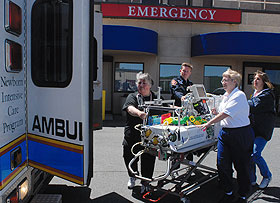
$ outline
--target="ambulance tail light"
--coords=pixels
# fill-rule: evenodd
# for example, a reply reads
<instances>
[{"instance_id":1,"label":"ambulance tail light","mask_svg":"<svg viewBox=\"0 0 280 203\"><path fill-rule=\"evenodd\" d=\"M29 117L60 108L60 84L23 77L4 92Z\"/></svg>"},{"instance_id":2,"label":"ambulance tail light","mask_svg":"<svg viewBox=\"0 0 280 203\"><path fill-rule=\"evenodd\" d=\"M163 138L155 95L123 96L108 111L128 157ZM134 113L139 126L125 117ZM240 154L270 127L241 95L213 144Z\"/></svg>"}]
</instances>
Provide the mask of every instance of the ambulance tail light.
<instances>
[{"instance_id":1,"label":"ambulance tail light","mask_svg":"<svg viewBox=\"0 0 280 203\"><path fill-rule=\"evenodd\" d=\"M26 178L26 180L22 182L19 186L18 191L19 189L19 199L20 201L25 200L23 199L27 196L29 189L28 185L28 181Z\"/></svg>"},{"instance_id":2,"label":"ambulance tail light","mask_svg":"<svg viewBox=\"0 0 280 203\"><path fill-rule=\"evenodd\" d=\"M6 40L6 68L7 72L20 72L22 69L23 64L22 59L22 46L19 44L10 40Z\"/></svg>"},{"instance_id":3,"label":"ambulance tail light","mask_svg":"<svg viewBox=\"0 0 280 203\"><path fill-rule=\"evenodd\" d=\"M20 35L22 32L22 11L20 7L14 3L8 0L6 0L5 9L5 28L7 31L16 35Z\"/></svg>"},{"instance_id":4,"label":"ambulance tail light","mask_svg":"<svg viewBox=\"0 0 280 203\"><path fill-rule=\"evenodd\" d=\"M27 179L26 179L22 181L15 190L13 190L11 194L7 197L6 202L7 203L18 203L23 202L23 201L27 195L29 190L28 181Z\"/></svg>"}]
</instances>

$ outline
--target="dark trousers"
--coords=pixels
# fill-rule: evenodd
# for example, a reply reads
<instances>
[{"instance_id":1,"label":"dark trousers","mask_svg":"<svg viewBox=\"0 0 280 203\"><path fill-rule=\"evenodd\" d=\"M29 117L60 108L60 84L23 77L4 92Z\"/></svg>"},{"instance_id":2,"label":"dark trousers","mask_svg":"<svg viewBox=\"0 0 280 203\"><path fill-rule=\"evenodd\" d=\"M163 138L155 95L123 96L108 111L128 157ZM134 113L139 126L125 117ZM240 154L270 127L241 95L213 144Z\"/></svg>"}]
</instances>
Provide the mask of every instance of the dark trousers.
<instances>
[{"instance_id":1,"label":"dark trousers","mask_svg":"<svg viewBox=\"0 0 280 203\"><path fill-rule=\"evenodd\" d=\"M218 139L218 145L217 162L218 172L221 183L225 189L226 193L233 191L233 180L232 176L233 174L232 163L237 172L238 192L240 196L246 196L250 192L251 186L250 177L251 157L253 150L254 139L254 135L253 131L249 125L244 127L236 128L222 128L219 134Z\"/></svg>"},{"instance_id":2,"label":"dark trousers","mask_svg":"<svg viewBox=\"0 0 280 203\"><path fill-rule=\"evenodd\" d=\"M141 160L141 175L144 177L148 178L152 178L154 169L155 161L155 156L153 156L147 153L144 153L140 156ZM128 175L131 177L133 177L133 175L129 170L128 166L130 161L134 158L134 156L131 152L131 146L127 145L123 145L123 155L124 161L128 171ZM139 159L137 159L132 165L131 167L133 170L138 172L138 166L137 166ZM140 149L141 151L141 147L136 147L136 150L135 148L134 153L137 153Z\"/></svg>"}]
</instances>

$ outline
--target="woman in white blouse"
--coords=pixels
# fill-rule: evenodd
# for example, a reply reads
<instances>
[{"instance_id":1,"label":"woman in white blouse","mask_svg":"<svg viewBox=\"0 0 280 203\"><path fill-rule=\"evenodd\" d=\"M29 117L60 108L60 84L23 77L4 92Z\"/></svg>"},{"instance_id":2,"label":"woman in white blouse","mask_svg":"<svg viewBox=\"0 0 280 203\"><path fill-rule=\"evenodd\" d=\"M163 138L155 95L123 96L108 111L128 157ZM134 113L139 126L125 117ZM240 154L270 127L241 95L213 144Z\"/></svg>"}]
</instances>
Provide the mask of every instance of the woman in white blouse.
<instances>
[{"instance_id":1,"label":"woman in white blouse","mask_svg":"<svg viewBox=\"0 0 280 203\"><path fill-rule=\"evenodd\" d=\"M218 137L218 142L217 165L220 182L225 190L225 194L219 202L232 202L238 200L240 202L246 202L246 198L250 190L251 185L250 180L250 169L251 155L253 150L254 138L254 134L250 126L249 113L249 107L245 93L238 89L241 81L241 75L237 72L230 69L223 73L223 78L221 82L226 92L223 96L223 99L219 107L218 112L214 109L213 112L216 116L201 127L206 128L219 121L222 128ZM236 198L233 194L233 174L232 163L237 171L238 195Z\"/></svg>"}]
</instances>

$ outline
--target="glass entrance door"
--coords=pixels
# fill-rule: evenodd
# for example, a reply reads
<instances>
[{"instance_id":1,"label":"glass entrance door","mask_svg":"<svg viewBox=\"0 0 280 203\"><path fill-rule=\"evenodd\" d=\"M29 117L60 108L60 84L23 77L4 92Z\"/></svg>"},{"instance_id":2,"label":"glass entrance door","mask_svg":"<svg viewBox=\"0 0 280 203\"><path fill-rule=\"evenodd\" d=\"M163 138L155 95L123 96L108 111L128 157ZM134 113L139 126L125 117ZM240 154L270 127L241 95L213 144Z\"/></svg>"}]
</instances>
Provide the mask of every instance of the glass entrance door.
<instances>
[{"instance_id":1,"label":"glass entrance door","mask_svg":"<svg viewBox=\"0 0 280 203\"><path fill-rule=\"evenodd\" d=\"M268 76L274 87L274 91L276 100L276 109L278 117L280 117L280 63L272 63L254 62L244 62L243 65L243 89L247 96L248 97L249 97L253 90L252 90L251 86L254 73L256 70L260 70L268 74Z\"/></svg>"},{"instance_id":2,"label":"glass entrance door","mask_svg":"<svg viewBox=\"0 0 280 203\"><path fill-rule=\"evenodd\" d=\"M274 90L276 98L276 107L277 115L280 116L280 101L279 103L280 99L280 67L279 65L279 70L271 69L264 69L264 72L269 76L270 80L274 86Z\"/></svg>"}]
</instances>

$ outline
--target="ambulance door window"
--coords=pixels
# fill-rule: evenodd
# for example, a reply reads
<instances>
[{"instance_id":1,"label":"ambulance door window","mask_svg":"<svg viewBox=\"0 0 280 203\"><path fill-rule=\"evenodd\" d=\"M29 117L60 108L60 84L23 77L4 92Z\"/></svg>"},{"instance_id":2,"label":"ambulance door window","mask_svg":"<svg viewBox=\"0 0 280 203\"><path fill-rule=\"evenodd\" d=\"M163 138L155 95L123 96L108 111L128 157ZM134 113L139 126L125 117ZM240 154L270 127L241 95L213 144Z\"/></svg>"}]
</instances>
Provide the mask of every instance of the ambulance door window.
<instances>
[{"instance_id":1,"label":"ambulance door window","mask_svg":"<svg viewBox=\"0 0 280 203\"><path fill-rule=\"evenodd\" d=\"M17 5L11 1L7 0L5 2L5 27L6 31L18 36L22 33L22 9Z\"/></svg>"},{"instance_id":2,"label":"ambulance door window","mask_svg":"<svg viewBox=\"0 0 280 203\"><path fill-rule=\"evenodd\" d=\"M48 1L42 0L38 0L34 5L32 9L31 36L31 74L34 84L40 87L65 87L69 85L72 77L72 41L73 27L72 23L73 13L73 5L72 0L52 0Z\"/></svg>"},{"instance_id":3,"label":"ambulance door window","mask_svg":"<svg viewBox=\"0 0 280 203\"><path fill-rule=\"evenodd\" d=\"M5 62L6 66L6 71L9 72L19 72L23 69L22 58L22 46L19 44L13 41L6 39L5 46L5 50L6 58Z\"/></svg>"},{"instance_id":4,"label":"ambulance door window","mask_svg":"<svg viewBox=\"0 0 280 203\"><path fill-rule=\"evenodd\" d=\"M5 42L5 67L7 72L20 72L23 68L23 48L21 44L10 39L6 39ZM5 30L10 33L18 37L21 35L22 31L22 11L21 7L11 1L7 0L5 0L5 6L4 10L5 14Z\"/></svg>"}]
</instances>

